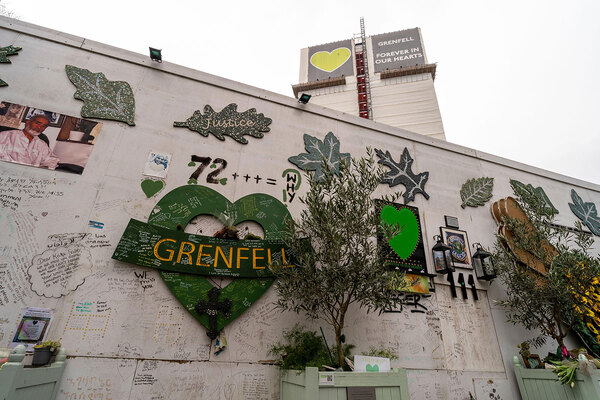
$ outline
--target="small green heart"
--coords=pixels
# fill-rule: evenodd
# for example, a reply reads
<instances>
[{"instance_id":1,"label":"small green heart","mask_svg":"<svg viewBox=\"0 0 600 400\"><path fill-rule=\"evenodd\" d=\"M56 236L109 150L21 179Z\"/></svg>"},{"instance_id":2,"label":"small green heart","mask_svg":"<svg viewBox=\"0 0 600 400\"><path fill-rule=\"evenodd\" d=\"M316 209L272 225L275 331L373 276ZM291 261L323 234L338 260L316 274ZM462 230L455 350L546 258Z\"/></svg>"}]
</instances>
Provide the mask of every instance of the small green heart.
<instances>
[{"instance_id":1,"label":"small green heart","mask_svg":"<svg viewBox=\"0 0 600 400\"><path fill-rule=\"evenodd\" d=\"M223 178L219 181L222 185L226 185L227 183L227 178Z\"/></svg>"},{"instance_id":2,"label":"small green heart","mask_svg":"<svg viewBox=\"0 0 600 400\"><path fill-rule=\"evenodd\" d=\"M197 185L197 180L195 179L189 179L187 183L189 185Z\"/></svg>"},{"instance_id":3,"label":"small green heart","mask_svg":"<svg viewBox=\"0 0 600 400\"><path fill-rule=\"evenodd\" d=\"M147 198L149 198L153 196L162 190L164 186L164 182L161 180L144 179L141 183L141 187Z\"/></svg>"},{"instance_id":4,"label":"small green heart","mask_svg":"<svg viewBox=\"0 0 600 400\"><path fill-rule=\"evenodd\" d=\"M193 167L197 164L196 163L192 161L193 162L188 163L188 164L189 167Z\"/></svg>"},{"instance_id":5,"label":"small green heart","mask_svg":"<svg viewBox=\"0 0 600 400\"><path fill-rule=\"evenodd\" d=\"M416 248L419 240L419 229L418 222L414 214L409 209L405 208L398 210L392 206L388 205L382 208L380 216L381 220L390 225L394 225L397 224L401 230L398 234L393 237L389 242L390 246L399 257L404 260L410 257Z\"/></svg>"},{"instance_id":6,"label":"small green heart","mask_svg":"<svg viewBox=\"0 0 600 400\"><path fill-rule=\"evenodd\" d=\"M212 169L216 168L216 164L211 164L210 167Z\"/></svg>"},{"instance_id":7,"label":"small green heart","mask_svg":"<svg viewBox=\"0 0 600 400\"><path fill-rule=\"evenodd\" d=\"M369 372L379 372L379 367L378 365L374 365L372 366L371 364L367 364L366 367L366 371Z\"/></svg>"}]
</instances>

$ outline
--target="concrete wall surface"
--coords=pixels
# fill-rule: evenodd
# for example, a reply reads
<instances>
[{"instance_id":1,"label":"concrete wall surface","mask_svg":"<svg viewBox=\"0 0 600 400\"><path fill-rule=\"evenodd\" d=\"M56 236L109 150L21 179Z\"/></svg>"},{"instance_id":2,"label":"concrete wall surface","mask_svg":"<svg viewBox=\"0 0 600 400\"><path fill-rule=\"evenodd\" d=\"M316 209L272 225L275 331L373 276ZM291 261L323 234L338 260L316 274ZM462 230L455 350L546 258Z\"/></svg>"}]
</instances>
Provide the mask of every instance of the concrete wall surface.
<instances>
[{"instance_id":1,"label":"concrete wall surface","mask_svg":"<svg viewBox=\"0 0 600 400\"><path fill-rule=\"evenodd\" d=\"M0 89L0 100L79 117L83 103L72 96L76 89L65 74L65 64L104 73L110 81L128 81L135 96L135 126L116 121L91 119L103 123L82 175L0 161L0 347L10 343L25 306L54 308L55 318L47 337L61 340L69 356L58 399L277 399L279 395L279 368L269 362L268 348L298 321L316 330L323 323L307 321L301 316L275 309L276 294L272 288L225 329L229 347L217 356L205 330L171 294L156 270L116 261L111 257L131 217L146 222L159 200L168 192L187 183L197 166L189 166L192 155L227 161L215 184L207 181L209 167L197 177L198 184L213 188L232 202L251 193L266 193L282 201L296 218L302 209L298 197L307 192L305 179L292 199L288 193L287 169L297 169L287 158L305 152L303 134L323 139L330 131L340 140L340 151L359 157L365 155L367 146L389 151L397 162L406 147L414 159L413 172L430 172L426 188L429 200L419 194L409 205L419 208L429 272L434 271L430 251L445 215L455 216L472 241L491 247L496 229L488 205L511 194L509 178L543 188L559 212L559 223L573 227L577 217L568 208L572 188L587 202L600 202L600 187L432 138L311 104L301 105L294 99L168 63L154 63L144 56L0 16L0 46L15 45L23 48L8 64L0 64L0 77L10 85ZM357 355L373 346L392 348L399 357L391 366L408 368L411 399L468 399L470 392L479 399L519 399L511 365L517 344L536 335L506 323L503 311L491 302L504 296L500 283L476 282L479 300L453 298L444 276L438 276L435 292L420 299L420 305L378 315L351 308L346 323L347 342L357 345ZM247 136L248 144L241 144L228 137L222 142L212 135L205 137L186 128L173 128L173 121L184 121L207 104L217 112L235 102L239 113L253 108L273 121L262 139ZM144 167L150 151L172 155L163 189L149 198L141 188ZM460 187L468 178L494 177L493 198L486 206L461 208ZM221 226L210 221L188 228L209 236ZM379 194L405 189L380 185ZM49 276L41 266L62 265ZM57 264L42 264L46 257L59 260ZM458 269L466 278L474 272L470 269ZM333 332L326 331L328 342L333 342Z\"/></svg>"}]
</instances>

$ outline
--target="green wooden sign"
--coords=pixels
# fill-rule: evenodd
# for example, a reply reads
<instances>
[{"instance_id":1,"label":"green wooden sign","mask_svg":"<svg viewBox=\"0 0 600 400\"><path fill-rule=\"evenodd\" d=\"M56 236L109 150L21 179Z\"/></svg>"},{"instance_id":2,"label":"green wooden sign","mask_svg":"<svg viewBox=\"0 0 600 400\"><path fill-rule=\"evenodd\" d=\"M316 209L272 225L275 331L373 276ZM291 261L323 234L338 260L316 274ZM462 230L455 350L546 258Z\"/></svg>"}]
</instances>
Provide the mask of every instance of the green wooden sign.
<instances>
[{"instance_id":1,"label":"green wooden sign","mask_svg":"<svg viewBox=\"0 0 600 400\"><path fill-rule=\"evenodd\" d=\"M189 185L176 188L168 193L157 203L148 219L149 225L174 231L181 230L197 215L211 215L219 219L226 225L235 225L245 221L254 221L263 227L265 241L280 241L286 229L285 220L291 217L286 206L270 195L258 193L247 195L232 203L219 193L207 187L198 185ZM209 314L200 314L196 308L199 303L211 301L208 293L215 286L204 276L188 273L159 271L159 274L169 289L185 308L207 329L211 329ZM263 277L245 278L237 278L222 288L216 301L226 299L231 300L231 307L228 314L217 314L217 327L219 331L245 311L264 294L274 281L273 277Z\"/></svg>"},{"instance_id":2,"label":"green wooden sign","mask_svg":"<svg viewBox=\"0 0 600 400\"><path fill-rule=\"evenodd\" d=\"M288 265L285 248L282 240L230 240L191 234L180 231L168 229L148 224L137 220L131 219L113 255L113 259L147 267L156 268L163 271L187 273L197 275L256 278L273 276L268 266L274 263Z\"/></svg>"}]
</instances>

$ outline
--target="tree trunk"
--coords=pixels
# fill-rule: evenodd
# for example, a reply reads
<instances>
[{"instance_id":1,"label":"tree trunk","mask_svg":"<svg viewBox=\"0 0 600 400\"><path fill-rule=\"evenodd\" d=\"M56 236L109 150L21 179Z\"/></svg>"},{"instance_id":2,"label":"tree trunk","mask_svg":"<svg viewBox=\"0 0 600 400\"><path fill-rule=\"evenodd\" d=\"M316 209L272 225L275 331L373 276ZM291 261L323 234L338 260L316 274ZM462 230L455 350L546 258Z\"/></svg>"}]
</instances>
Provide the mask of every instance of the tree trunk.
<instances>
[{"instance_id":1,"label":"tree trunk","mask_svg":"<svg viewBox=\"0 0 600 400\"><path fill-rule=\"evenodd\" d=\"M335 327L336 342L337 348L337 352L338 362L340 367L343 368L344 363L344 359L343 346L341 339L342 332L342 328L341 324Z\"/></svg>"},{"instance_id":2,"label":"tree trunk","mask_svg":"<svg viewBox=\"0 0 600 400\"><path fill-rule=\"evenodd\" d=\"M339 367L343 369L344 367L344 357L343 344L341 340L343 330L344 326L345 313L347 309L348 305L344 304L340 310L339 317L339 321L335 327L336 341L338 353L338 357Z\"/></svg>"}]
</instances>

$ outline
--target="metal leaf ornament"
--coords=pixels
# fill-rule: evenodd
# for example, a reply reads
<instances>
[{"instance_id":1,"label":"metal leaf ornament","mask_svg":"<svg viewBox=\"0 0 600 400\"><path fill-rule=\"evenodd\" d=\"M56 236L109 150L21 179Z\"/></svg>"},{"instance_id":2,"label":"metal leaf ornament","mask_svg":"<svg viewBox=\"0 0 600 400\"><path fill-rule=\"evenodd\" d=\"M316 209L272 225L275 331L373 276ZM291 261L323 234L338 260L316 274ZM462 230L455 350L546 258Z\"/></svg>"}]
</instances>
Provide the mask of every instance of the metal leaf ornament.
<instances>
[{"instance_id":1,"label":"metal leaf ornament","mask_svg":"<svg viewBox=\"0 0 600 400\"><path fill-rule=\"evenodd\" d=\"M573 188L571 191L571 197L574 203L569 203L569 206L572 212L582 221L585 226L589 228L592 233L597 236L600 236L600 218L597 214L597 210L595 204L591 202L584 202L578 194L577 194Z\"/></svg>"},{"instance_id":2,"label":"metal leaf ornament","mask_svg":"<svg viewBox=\"0 0 600 400\"><path fill-rule=\"evenodd\" d=\"M7 57L10 56L19 54L17 53L23 48L10 45L11 46L0 47L0 63L11 63L11 60ZM9 85L7 83L1 79L0 80L0 87L4 87Z\"/></svg>"},{"instance_id":3,"label":"metal leaf ornament","mask_svg":"<svg viewBox=\"0 0 600 400\"><path fill-rule=\"evenodd\" d=\"M265 117L263 113L257 114L255 107L241 113L237 111L237 104L233 103L227 106L220 112L215 112L210 105L205 105L203 115L200 110L196 110L193 115L184 122L174 122L174 127L186 127L193 131L200 133L202 136L207 137L209 133L213 134L218 140L225 141L225 136L229 136L238 142L244 144L248 143L245 135L257 138L264 138L264 132L269 132L271 128L267 127L272 123L272 119Z\"/></svg>"},{"instance_id":4,"label":"metal leaf ornament","mask_svg":"<svg viewBox=\"0 0 600 400\"><path fill-rule=\"evenodd\" d=\"M134 121L135 111L135 101L133 92L129 84L123 81L109 81L103 73L94 73L86 69L76 67L67 64L65 68L69 79L77 88L74 94L74 98L85 101L80 113L84 117L107 119L125 122L131 126L135 125Z\"/></svg>"},{"instance_id":5,"label":"metal leaf ornament","mask_svg":"<svg viewBox=\"0 0 600 400\"><path fill-rule=\"evenodd\" d=\"M416 175L412 170L412 164L414 160L411 156L407 148L404 148L400 160L397 164L393 159L389 151L384 152L375 148L376 155L381 159L377 162L391 169L382 177L382 183L388 183L390 187L400 184L404 185L406 190L403 194L404 204L408 204L410 201L414 201L416 194L420 193L428 200L429 196L425 191L425 185L429 176L429 172L423 172Z\"/></svg>"},{"instance_id":6,"label":"metal leaf ornament","mask_svg":"<svg viewBox=\"0 0 600 400\"><path fill-rule=\"evenodd\" d=\"M324 162L326 162L331 171L337 174L339 171L340 162L343 160L349 163L351 158L350 153L340 153L340 142L333 132L328 132L323 141L311 135L304 134L304 138L305 148L308 153L302 153L296 156L289 157L288 160L299 168L306 171L315 171L314 180L319 181L323 176L324 172L322 168Z\"/></svg>"},{"instance_id":7,"label":"metal leaf ornament","mask_svg":"<svg viewBox=\"0 0 600 400\"><path fill-rule=\"evenodd\" d=\"M544 206L544 211L550 214L554 215L559 213L550 200L546 194L542 187L538 187L534 188L531 184L524 184L519 181L511 179L510 184L516 193L522 196L524 195L535 196L539 198L543 202Z\"/></svg>"},{"instance_id":8,"label":"metal leaf ornament","mask_svg":"<svg viewBox=\"0 0 600 400\"><path fill-rule=\"evenodd\" d=\"M475 178L467 180L462 186L460 192L462 202L461 206L463 209L467 206L474 207L482 206L491 199L493 187L493 178L485 177Z\"/></svg>"}]
</instances>

